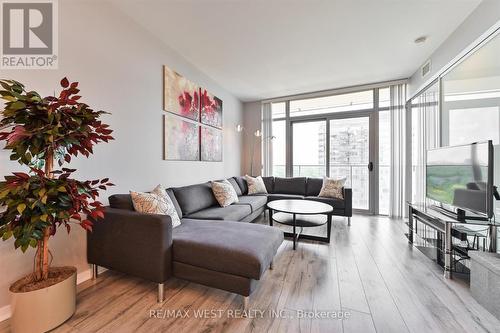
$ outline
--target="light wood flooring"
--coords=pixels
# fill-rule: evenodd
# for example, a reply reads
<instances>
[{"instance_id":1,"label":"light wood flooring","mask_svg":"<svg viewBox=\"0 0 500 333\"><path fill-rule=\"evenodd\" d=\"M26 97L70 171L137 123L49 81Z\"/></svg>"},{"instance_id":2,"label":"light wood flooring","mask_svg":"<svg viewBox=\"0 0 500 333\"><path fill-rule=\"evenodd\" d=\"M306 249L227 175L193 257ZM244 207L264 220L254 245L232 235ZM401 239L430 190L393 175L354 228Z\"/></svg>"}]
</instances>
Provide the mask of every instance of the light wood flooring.
<instances>
[{"instance_id":1,"label":"light wood flooring","mask_svg":"<svg viewBox=\"0 0 500 333\"><path fill-rule=\"evenodd\" d=\"M416 249L408 245L403 222L382 217L354 216L350 228L342 217L334 219L331 244L301 241L296 251L292 250L290 241L285 241L275 259L274 269L266 272L257 289L250 298L249 309L264 311L262 316L255 311L246 318L240 318L241 298L233 294L176 279L166 282L166 301L161 304L156 304L156 284L109 271L101 275L97 281L87 281L79 286L77 311L71 319L54 331L57 332L304 332L500 332L500 322L478 304L472 297L466 283L458 280L443 280L441 269ZM334 312L345 312L349 317L343 320L332 318L298 318L298 310L315 310L326 316L332 316ZM211 312L217 318L194 318L196 310L221 310L220 314ZM0 332L9 331L9 323L0 323ZM153 318L152 312L165 318Z\"/></svg>"}]
</instances>

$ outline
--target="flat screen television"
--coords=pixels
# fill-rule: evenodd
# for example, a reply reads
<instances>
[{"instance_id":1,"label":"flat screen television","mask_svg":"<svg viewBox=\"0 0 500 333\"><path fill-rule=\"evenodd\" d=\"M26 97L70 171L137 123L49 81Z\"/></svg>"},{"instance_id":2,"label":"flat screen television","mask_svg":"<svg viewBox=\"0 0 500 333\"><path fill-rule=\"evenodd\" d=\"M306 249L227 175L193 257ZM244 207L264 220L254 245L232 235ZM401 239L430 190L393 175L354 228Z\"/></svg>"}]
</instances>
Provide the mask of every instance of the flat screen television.
<instances>
[{"instance_id":1,"label":"flat screen television","mask_svg":"<svg viewBox=\"0 0 500 333\"><path fill-rule=\"evenodd\" d=\"M466 145L444 147L427 151L426 180L426 197L443 204L444 208L459 208L476 214L485 215L491 218L493 215L493 148L492 141L488 141Z\"/></svg>"}]
</instances>

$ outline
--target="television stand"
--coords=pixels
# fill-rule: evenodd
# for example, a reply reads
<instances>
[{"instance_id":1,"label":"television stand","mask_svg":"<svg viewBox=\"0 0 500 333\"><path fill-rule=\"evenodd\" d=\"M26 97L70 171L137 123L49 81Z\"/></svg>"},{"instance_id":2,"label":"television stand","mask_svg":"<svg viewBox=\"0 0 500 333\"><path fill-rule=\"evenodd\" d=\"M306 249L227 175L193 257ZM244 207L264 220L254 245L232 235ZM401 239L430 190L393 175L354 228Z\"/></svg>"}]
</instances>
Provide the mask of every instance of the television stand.
<instances>
[{"instance_id":1,"label":"television stand","mask_svg":"<svg viewBox=\"0 0 500 333\"><path fill-rule=\"evenodd\" d=\"M414 222L418 221L436 230L439 234L444 243L444 249L443 253L444 259L444 278L452 278L453 243L452 239L457 236L457 231L453 229L453 225L459 224L468 225L477 225L488 226L489 230L488 234L489 252L496 252L497 246L496 242L497 238L497 226L500 226L496 222L489 219L470 219L468 216L463 219L458 219L457 215L448 211L436 210L435 207L419 204L408 203L409 210L408 219L408 228L409 226L408 237L409 243L413 245Z\"/></svg>"},{"instance_id":2,"label":"television stand","mask_svg":"<svg viewBox=\"0 0 500 333\"><path fill-rule=\"evenodd\" d=\"M456 218L457 216L457 214L451 211L445 209L441 207L434 205L430 205L429 208L438 212L450 218Z\"/></svg>"},{"instance_id":3,"label":"television stand","mask_svg":"<svg viewBox=\"0 0 500 333\"><path fill-rule=\"evenodd\" d=\"M461 222L464 222L468 220L483 221L489 221L488 217L482 216L476 216L466 215L466 211L462 209L458 208L456 213L452 211L446 209L435 205L430 205L429 208L438 212L450 218L455 219Z\"/></svg>"}]
</instances>

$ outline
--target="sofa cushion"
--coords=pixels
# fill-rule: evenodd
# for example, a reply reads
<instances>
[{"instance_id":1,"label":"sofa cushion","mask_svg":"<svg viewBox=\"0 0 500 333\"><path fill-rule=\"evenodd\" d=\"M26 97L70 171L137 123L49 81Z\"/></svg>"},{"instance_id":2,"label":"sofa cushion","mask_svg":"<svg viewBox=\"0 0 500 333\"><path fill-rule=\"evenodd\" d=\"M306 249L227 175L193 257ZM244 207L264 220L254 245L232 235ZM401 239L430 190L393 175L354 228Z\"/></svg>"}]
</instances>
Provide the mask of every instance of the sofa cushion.
<instances>
[{"instance_id":1,"label":"sofa cushion","mask_svg":"<svg viewBox=\"0 0 500 333\"><path fill-rule=\"evenodd\" d=\"M220 221L208 221L183 219L181 226L173 230L173 261L179 262L214 271L226 273L253 279L259 279L269 266L283 240L283 232L276 228L256 224Z\"/></svg>"},{"instance_id":2,"label":"sofa cushion","mask_svg":"<svg viewBox=\"0 0 500 333\"><path fill-rule=\"evenodd\" d=\"M243 195L242 191L240 187L234 178L228 178L227 181L232 185L238 196L239 196Z\"/></svg>"},{"instance_id":3,"label":"sofa cushion","mask_svg":"<svg viewBox=\"0 0 500 333\"><path fill-rule=\"evenodd\" d=\"M204 209L188 215L184 215L188 218L192 219L213 220L239 221L252 213L252 208L248 205L229 205L231 206L224 207L216 206Z\"/></svg>"},{"instance_id":4,"label":"sofa cushion","mask_svg":"<svg viewBox=\"0 0 500 333\"><path fill-rule=\"evenodd\" d=\"M235 203L235 205L249 205L251 208L252 212L253 212L266 205L267 201L267 197L264 195L249 195L245 196L240 196L239 198L239 202Z\"/></svg>"},{"instance_id":5,"label":"sofa cushion","mask_svg":"<svg viewBox=\"0 0 500 333\"><path fill-rule=\"evenodd\" d=\"M323 179L321 178L307 178L306 189L306 196L318 196L321 190L323 183Z\"/></svg>"},{"instance_id":6,"label":"sofa cushion","mask_svg":"<svg viewBox=\"0 0 500 333\"><path fill-rule=\"evenodd\" d=\"M267 191L269 193L273 193L274 187L274 177L270 176L268 177L262 177L263 180Z\"/></svg>"},{"instance_id":7,"label":"sofa cushion","mask_svg":"<svg viewBox=\"0 0 500 333\"><path fill-rule=\"evenodd\" d=\"M267 199L268 197L268 203L269 201L278 200L283 200L300 199L304 199L304 196L299 195L287 194L268 194Z\"/></svg>"},{"instance_id":8,"label":"sofa cushion","mask_svg":"<svg viewBox=\"0 0 500 333\"><path fill-rule=\"evenodd\" d=\"M276 177L274 181L274 188L273 193L278 194L284 194L305 195L306 193L306 178L304 177L284 178Z\"/></svg>"},{"instance_id":9,"label":"sofa cushion","mask_svg":"<svg viewBox=\"0 0 500 333\"><path fill-rule=\"evenodd\" d=\"M175 188L172 188L178 203L182 211L183 215L188 215L201 210L218 204L216 199L213 193L209 182L205 183Z\"/></svg>"},{"instance_id":10,"label":"sofa cushion","mask_svg":"<svg viewBox=\"0 0 500 333\"><path fill-rule=\"evenodd\" d=\"M308 196L304 198L307 200L309 200L321 202L331 205L335 209L344 209L345 207L345 201L341 199L333 198L322 197L314 196Z\"/></svg>"},{"instance_id":11,"label":"sofa cushion","mask_svg":"<svg viewBox=\"0 0 500 333\"><path fill-rule=\"evenodd\" d=\"M134 211L134 208L131 196L130 194L116 194L112 195L108 198L109 204L111 208L122 209Z\"/></svg>"},{"instance_id":12,"label":"sofa cushion","mask_svg":"<svg viewBox=\"0 0 500 333\"><path fill-rule=\"evenodd\" d=\"M236 176L238 177L234 177L234 178L241 190L243 196L248 194L248 186L246 181L244 177L242 176Z\"/></svg>"}]
</instances>

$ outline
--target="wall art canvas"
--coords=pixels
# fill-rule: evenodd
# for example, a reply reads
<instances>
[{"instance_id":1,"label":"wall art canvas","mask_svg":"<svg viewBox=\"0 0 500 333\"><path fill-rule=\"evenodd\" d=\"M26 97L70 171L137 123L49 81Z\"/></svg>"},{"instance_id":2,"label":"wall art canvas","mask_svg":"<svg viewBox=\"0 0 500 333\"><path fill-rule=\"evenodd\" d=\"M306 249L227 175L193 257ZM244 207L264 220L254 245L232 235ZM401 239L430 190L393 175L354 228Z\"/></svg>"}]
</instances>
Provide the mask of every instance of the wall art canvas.
<instances>
[{"instance_id":1,"label":"wall art canvas","mask_svg":"<svg viewBox=\"0 0 500 333\"><path fill-rule=\"evenodd\" d=\"M203 161L218 162L222 161L222 141L223 137L222 135L222 131L218 129L209 127L201 127L201 160Z\"/></svg>"},{"instance_id":2,"label":"wall art canvas","mask_svg":"<svg viewBox=\"0 0 500 333\"><path fill-rule=\"evenodd\" d=\"M189 80L168 67L169 66L164 66L164 110L170 112L177 114L184 117L198 121L200 116L200 87Z\"/></svg>"},{"instance_id":3,"label":"wall art canvas","mask_svg":"<svg viewBox=\"0 0 500 333\"><path fill-rule=\"evenodd\" d=\"M168 113L164 115L164 160L174 160L197 161L200 159L199 149L200 131L200 126L196 123L185 120L175 115Z\"/></svg>"},{"instance_id":4,"label":"wall art canvas","mask_svg":"<svg viewBox=\"0 0 500 333\"><path fill-rule=\"evenodd\" d=\"M201 123L218 128L222 128L223 122L223 105L222 100L211 94L204 89L201 89Z\"/></svg>"}]
</instances>

